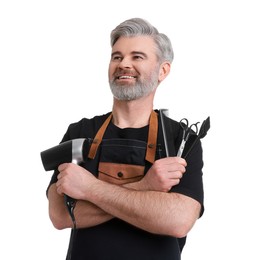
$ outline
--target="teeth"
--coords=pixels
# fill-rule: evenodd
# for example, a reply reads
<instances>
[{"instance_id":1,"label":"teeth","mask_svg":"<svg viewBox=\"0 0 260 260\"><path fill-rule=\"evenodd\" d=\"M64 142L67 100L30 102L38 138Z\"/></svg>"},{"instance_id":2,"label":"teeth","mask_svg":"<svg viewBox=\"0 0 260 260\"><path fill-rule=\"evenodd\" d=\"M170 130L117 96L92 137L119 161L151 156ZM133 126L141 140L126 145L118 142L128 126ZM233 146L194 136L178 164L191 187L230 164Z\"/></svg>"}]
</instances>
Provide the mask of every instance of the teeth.
<instances>
[{"instance_id":1,"label":"teeth","mask_svg":"<svg viewBox=\"0 0 260 260\"><path fill-rule=\"evenodd\" d=\"M119 76L119 79L131 79L135 77L132 76Z\"/></svg>"}]
</instances>

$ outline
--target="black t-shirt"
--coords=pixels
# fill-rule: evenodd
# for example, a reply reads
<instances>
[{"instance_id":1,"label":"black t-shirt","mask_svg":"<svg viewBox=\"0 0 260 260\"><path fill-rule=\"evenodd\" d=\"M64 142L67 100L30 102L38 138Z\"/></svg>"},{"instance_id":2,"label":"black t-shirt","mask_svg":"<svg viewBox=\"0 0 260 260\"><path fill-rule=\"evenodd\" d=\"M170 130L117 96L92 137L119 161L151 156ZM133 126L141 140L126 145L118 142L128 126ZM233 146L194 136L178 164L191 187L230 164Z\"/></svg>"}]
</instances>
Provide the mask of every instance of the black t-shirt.
<instances>
[{"instance_id":1,"label":"black t-shirt","mask_svg":"<svg viewBox=\"0 0 260 260\"><path fill-rule=\"evenodd\" d=\"M73 242L72 251L72 260L79 260L83 259L100 260L129 260L147 259L164 260L179 260L181 251L185 243L186 238L180 239L173 237L153 234L137 228L119 219L115 218L107 222L90 228L78 229ZM201 216L203 212L203 194L202 171L203 164L202 157L202 149L199 141L193 151L188 157L186 171L179 185L173 187L171 191L183 194L191 197L200 202L202 206ZM70 125L62 141L63 142L71 139L80 138L93 138L100 127L109 114L98 116L91 119L83 119L76 123ZM137 129L133 128L129 128L121 129L110 123L104 135L103 140L116 139L134 139L143 142L147 142L148 126ZM167 135L168 143L168 149L171 156L176 156L176 147L178 147L181 141L182 132L177 122L167 118L166 123L168 131ZM165 156L165 151L161 128L159 123L156 156L156 160ZM100 151L98 152L94 160L86 160L82 166L89 170L96 176L98 175L98 163ZM57 181L57 171L55 171L52 177L51 184ZM150 163L145 163L146 172L151 167ZM189 148L189 142L185 147ZM102 151L102 143L100 149Z\"/></svg>"}]
</instances>

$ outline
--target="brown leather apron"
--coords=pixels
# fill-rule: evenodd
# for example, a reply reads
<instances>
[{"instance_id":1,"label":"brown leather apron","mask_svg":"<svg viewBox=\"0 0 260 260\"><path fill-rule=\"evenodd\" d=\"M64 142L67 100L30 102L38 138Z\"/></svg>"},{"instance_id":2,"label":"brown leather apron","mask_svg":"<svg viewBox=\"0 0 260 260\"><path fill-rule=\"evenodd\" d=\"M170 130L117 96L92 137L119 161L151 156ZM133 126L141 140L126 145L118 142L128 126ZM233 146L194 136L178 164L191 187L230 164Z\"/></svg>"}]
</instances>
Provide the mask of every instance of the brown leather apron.
<instances>
[{"instance_id":1,"label":"brown leather apron","mask_svg":"<svg viewBox=\"0 0 260 260\"><path fill-rule=\"evenodd\" d=\"M88 155L88 159L94 159L96 155L98 147L101 146L101 152L98 170L98 179L111 183L121 185L127 183L138 181L144 176L145 160L153 164L155 159L157 143L158 125L158 114L153 110L149 119L149 124L148 139L147 143L139 140L129 139L108 139L103 140L103 136L112 118L112 112L110 115L104 122L98 131L90 147Z\"/></svg>"}]
</instances>

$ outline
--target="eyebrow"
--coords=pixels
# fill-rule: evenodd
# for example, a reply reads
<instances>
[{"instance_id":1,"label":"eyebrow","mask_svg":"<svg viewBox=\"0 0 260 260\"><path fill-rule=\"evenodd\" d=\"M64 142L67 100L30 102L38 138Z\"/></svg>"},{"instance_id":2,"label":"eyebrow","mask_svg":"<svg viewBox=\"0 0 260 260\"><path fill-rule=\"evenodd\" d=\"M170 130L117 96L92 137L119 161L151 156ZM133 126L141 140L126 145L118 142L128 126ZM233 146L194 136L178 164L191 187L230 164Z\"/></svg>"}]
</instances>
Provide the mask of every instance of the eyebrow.
<instances>
[{"instance_id":1,"label":"eyebrow","mask_svg":"<svg viewBox=\"0 0 260 260\"><path fill-rule=\"evenodd\" d=\"M147 54L143 52L138 51L134 51L130 53L133 55L141 55L145 57L146 58L147 58ZM115 55L121 55L123 54L119 51L116 51L112 53L111 56L112 57Z\"/></svg>"}]
</instances>

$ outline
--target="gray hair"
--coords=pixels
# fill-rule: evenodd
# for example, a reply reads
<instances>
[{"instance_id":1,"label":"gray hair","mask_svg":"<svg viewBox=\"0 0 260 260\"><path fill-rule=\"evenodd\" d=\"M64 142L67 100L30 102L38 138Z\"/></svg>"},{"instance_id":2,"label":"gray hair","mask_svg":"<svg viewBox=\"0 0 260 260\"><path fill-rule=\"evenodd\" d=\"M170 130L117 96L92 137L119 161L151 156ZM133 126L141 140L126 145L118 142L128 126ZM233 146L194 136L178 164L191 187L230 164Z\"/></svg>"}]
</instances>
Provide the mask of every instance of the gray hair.
<instances>
[{"instance_id":1,"label":"gray hair","mask_svg":"<svg viewBox=\"0 0 260 260\"><path fill-rule=\"evenodd\" d=\"M160 63L161 62L167 61L171 63L173 59L173 52L172 45L170 40L165 34L161 33L153 26L150 23L143 19L139 18L134 18L127 20L118 25L110 34L111 46L112 47L120 37L124 37L145 36L150 36L154 41L156 45L157 52L157 56Z\"/></svg>"}]
</instances>

